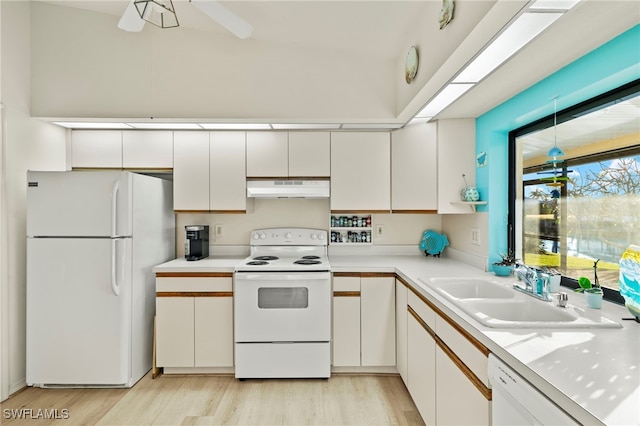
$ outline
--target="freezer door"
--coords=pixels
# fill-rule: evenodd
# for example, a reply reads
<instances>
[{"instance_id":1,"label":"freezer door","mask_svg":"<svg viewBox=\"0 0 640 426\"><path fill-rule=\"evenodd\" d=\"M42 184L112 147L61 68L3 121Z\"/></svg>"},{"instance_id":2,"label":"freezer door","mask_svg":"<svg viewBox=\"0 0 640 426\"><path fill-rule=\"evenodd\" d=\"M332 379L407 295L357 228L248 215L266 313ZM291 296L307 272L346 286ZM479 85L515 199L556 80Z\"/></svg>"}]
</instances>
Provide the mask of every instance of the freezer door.
<instances>
[{"instance_id":1,"label":"freezer door","mask_svg":"<svg viewBox=\"0 0 640 426\"><path fill-rule=\"evenodd\" d=\"M84 239L27 238L27 355L26 380L29 385L104 385L125 386L129 384L131 373L130 349L131 339L131 276L130 265L131 239Z\"/></svg>"},{"instance_id":2,"label":"freezer door","mask_svg":"<svg viewBox=\"0 0 640 426\"><path fill-rule=\"evenodd\" d=\"M68 172L28 172L27 207L27 236L82 236L86 237L107 236L132 236L131 201L132 194L131 185L131 174L126 172L110 171L72 171Z\"/></svg>"}]
</instances>

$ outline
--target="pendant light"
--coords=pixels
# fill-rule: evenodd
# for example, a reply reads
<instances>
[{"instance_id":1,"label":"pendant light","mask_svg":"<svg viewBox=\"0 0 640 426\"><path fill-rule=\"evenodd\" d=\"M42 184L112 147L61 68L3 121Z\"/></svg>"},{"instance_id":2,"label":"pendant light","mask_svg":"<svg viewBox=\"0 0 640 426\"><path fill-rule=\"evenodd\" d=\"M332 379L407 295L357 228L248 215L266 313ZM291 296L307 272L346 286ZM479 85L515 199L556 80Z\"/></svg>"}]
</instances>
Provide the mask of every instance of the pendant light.
<instances>
[{"instance_id":1,"label":"pendant light","mask_svg":"<svg viewBox=\"0 0 640 426\"><path fill-rule=\"evenodd\" d=\"M135 0L134 4L141 18L150 23L162 28L169 28L178 27L179 25L173 4L171 0Z\"/></svg>"},{"instance_id":2,"label":"pendant light","mask_svg":"<svg viewBox=\"0 0 640 426\"><path fill-rule=\"evenodd\" d=\"M561 157L566 154L557 146L557 97L554 97L554 146L548 151L547 156L551 158L553 162L557 162L557 157Z\"/></svg>"}]
</instances>

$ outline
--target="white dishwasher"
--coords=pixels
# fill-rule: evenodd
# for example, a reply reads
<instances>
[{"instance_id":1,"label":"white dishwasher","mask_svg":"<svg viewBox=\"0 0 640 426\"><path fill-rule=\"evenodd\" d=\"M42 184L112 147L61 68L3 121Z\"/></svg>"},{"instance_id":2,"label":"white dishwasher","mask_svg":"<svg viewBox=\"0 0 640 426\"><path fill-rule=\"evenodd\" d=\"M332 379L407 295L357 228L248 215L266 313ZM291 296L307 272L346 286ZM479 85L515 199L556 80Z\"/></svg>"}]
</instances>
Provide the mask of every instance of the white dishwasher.
<instances>
[{"instance_id":1,"label":"white dishwasher","mask_svg":"<svg viewBox=\"0 0 640 426\"><path fill-rule=\"evenodd\" d=\"M576 421L546 397L517 373L494 355L490 353L488 366L489 378L492 388L492 425L509 426L534 425L580 425Z\"/></svg>"}]
</instances>

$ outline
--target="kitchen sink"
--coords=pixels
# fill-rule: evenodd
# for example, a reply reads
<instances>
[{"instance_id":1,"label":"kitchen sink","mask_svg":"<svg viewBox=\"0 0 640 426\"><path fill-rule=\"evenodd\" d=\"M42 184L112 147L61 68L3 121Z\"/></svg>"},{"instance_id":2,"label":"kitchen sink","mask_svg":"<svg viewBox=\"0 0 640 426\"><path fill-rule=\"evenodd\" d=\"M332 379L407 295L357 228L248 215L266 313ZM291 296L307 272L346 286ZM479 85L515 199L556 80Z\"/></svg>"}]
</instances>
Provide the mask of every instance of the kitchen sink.
<instances>
[{"instance_id":1,"label":"kitchen sink","mask_svg":"<svg viewBox=\"0 0 640 426\"><path fill-rule=\"evenodd\" d=\"M459 299L484 298L494 299L513 298L515 293L512 289L488 279L470 278L434 278L430 280L434 285L434 288L438 291L451 298Z\"/></svg>"},{"instance_id":2,"label":"kitchen sink","mask_svg":"<svg viewBox=\"0 0 640 426\"><path fill-rule=\"evenodd\" d=\"M485 326L495 328L620 328L621 324L604 317L599 310L585 309L571 305L561 308L549 302L542 301L516 291L512 288L512 284L502 284L488 278L460 277L443 277L439 278L420 278L421 282L441 294L463 311Z\"/></svg>"}]
</instances>

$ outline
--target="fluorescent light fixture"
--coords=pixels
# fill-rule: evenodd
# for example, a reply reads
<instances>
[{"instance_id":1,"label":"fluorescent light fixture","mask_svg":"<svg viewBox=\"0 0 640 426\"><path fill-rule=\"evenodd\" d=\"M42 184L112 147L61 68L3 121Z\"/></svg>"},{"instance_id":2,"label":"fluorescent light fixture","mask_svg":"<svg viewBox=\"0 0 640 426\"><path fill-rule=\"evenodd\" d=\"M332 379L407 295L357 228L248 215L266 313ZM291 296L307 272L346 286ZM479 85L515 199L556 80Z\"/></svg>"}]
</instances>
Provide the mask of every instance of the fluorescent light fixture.
<instances>
[{"instance_id":1,"label":"fluorescent light fixture","mask_svg":"<svg viewBox=\"0 0 640 426\"><path fill-rule=\"evenodd\" d=\"M444 89L423 108L414 118L422 118L433 117L448 106L474 86L474 84L470 83L456 84L452 83L447 85Z\"/></svg>"},{"instance_id":2,"label":"fluorescent light fixture","mask_svg":"<svg viewBox=\"0 0 640 426\"><path fill-rule=\"evenodd\" d=\"M563 13L524 13L505 30L464 69L459 75L454 78L453 83L476 83L481 80L529 42L560 17Z\"/></svg>"},{"instance_id":3,"label":"fluorescent light fixture","mask_svg":"<svg viewBox=\"0 0 640 426\"><path fill-rule=\"evenodd\" d=\"M126 123L130 126L136 129L153 129L176 130L200 130L203 128L196 123L160 123L162 122L147 123L141 122L143 123Z\"/></svg>"},{"instance_id":4,"label":"fluorescent light fixture","mask_svg":"<svg viewBox=\"0 0 640 426\"><path fill-rule=\"evenodd\" d=\"M269 124L261 123L198 123L203 129L212 130L271 130L272 128Z\"/></svg>"},{"instance_id":5,"label":"fluorescent light fixture","mask_svg":"<svg viewBox=\"0 0 640 426\"><path fill-rule=\"evenodd\" d=\"M359 123L361 124L355 123L346 123L341 126L342 129L395 129L400 128L405 124L401 123Z\"/></svg>"},{"instance_id":6,"label":"fluorescent light fixture","mask_svg":"<svg viewBox=\"0 0 640 426\"><path fill-rule=\"evenodd\" d=\"M114 122L65 122L57 121L52 123L62 127L74 129L131 129L132 127L124 123Z\"/></svg>"},{"instance_id":7,"label":"fluorescent light fixture","mask_svg":"<svg viewBox=\"0 0 640 426\"><path fill-rule=\"evenodd\" d=\"M561 10L566 11L574 7L581 0L537 0L534 4L529 7L529 10Z\"/></svg>"},{"instance_id":8,"label":"fluorescent light fixture","mask_svg":"<svg viewBox=\"0 0 640 426\"><path fill-rule=\"evenodd\" d=\"M294 123L290 124L278 123L271 124L272 128L277 130L294 129L302 130L325 129L339 129L341 124L324 124L302 123Z\"/></svg>"}]
</instances>

